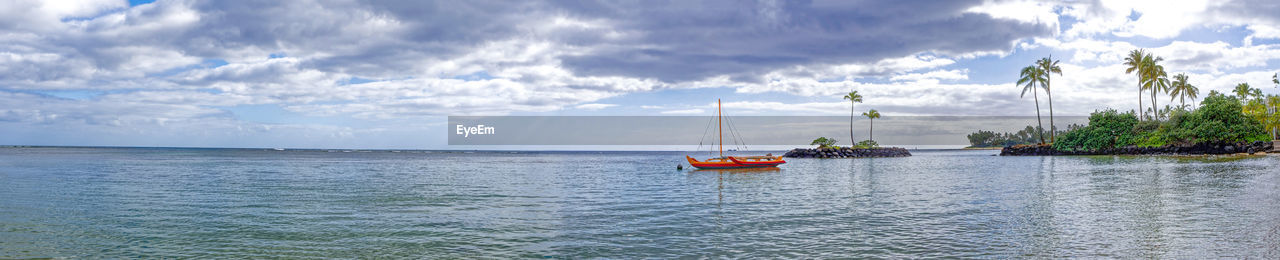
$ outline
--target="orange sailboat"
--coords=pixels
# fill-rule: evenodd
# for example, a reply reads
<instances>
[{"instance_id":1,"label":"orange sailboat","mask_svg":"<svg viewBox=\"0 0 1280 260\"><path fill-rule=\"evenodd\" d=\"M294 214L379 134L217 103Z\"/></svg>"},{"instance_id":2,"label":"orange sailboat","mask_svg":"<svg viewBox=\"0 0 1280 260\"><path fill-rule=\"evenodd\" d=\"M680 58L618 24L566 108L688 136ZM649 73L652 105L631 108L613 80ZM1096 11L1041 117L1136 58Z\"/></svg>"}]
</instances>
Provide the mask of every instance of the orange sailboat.
<instances>
[{"instance_id":1,"label":"orange sailboat","mask_svg":"<svg viewBox=\"0 0 1280 260\"><path fill-rule=\"evenodd\" d=\"M729 156L727 157L723 155L723 128L722 113L720 105L720 100L717 100L717 105L718 143L719 157L706 159L702 161L697 160L690 156L686 155L686 158L691 166L701 169L722 169L745 168L777 167L777 165L786 163L781 156L774 156L770 155L762 156Z\"/></svg>"}]
</instances>

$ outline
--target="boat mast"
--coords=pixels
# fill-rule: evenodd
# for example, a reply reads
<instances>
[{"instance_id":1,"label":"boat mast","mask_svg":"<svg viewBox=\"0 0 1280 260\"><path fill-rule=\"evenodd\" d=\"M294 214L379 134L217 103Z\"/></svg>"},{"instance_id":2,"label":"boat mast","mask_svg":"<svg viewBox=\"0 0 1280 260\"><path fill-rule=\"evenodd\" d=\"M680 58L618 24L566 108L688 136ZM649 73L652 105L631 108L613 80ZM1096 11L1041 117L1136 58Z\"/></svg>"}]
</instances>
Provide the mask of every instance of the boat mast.
<instances>
[{"instance_id":1,"label":"boat mast","mask_svg":"<svg viewBox=\"0 0 1280 260\"><path fill-rule=\"evenodd\" d=\"M720 99L717 99L717 118L719 137L719 154L722 159L723 157L723 133L722 129L723 125L721 121L722 113L721 103Z\"/></svg>"}]
</instances>

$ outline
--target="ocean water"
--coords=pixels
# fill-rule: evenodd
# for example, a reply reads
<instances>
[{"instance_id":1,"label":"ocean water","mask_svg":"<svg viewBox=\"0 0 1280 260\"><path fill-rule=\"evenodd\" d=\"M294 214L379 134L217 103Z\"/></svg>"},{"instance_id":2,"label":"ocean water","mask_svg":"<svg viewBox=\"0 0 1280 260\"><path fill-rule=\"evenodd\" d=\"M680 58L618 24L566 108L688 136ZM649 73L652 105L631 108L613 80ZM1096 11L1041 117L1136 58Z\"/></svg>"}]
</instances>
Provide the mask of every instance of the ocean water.
<instances>
[{"instance_id":1,"label":"ocean water","mask_svg":"<svg viewBox=\"0 0 1280 260\"><path fill-rule=\"evenodd\" d=\"M0 258L251 258L274 257L305 258L537 258L814 257L897 258L944 257L1001 258L1051 257L1186 258L1279 258L1280 245L1280 156L1174 157L997 157L997 151L915 151L913 158L791 159L777 171L676 171L674 165L683 161L684 152L477 152L473 153L283 151L240 149L82 148L1 148L0 153Z\"/></svg>"}]
</instances>

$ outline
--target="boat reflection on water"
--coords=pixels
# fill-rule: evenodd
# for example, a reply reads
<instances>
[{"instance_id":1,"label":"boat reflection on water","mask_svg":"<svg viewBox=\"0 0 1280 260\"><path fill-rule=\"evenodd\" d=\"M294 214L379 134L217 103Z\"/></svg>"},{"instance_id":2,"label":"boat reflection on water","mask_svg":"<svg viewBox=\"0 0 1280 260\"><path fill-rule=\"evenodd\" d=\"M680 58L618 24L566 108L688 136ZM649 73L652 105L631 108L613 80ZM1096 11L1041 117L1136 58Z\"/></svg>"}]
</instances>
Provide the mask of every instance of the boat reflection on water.
<instances>
[{"instance_id":1,"label":"boat reflection on water","mask_svg":"<svg viewBox=\"0 0 1280 260\"><path fill-rule=\"evenodd\" d=\"M766 172L780 172L782 168L772 167L762 167L760 168L740 168L712 169L696 169L690 172L692 174L710 173L731 174L757 173Z\"/></svg>"},{"instance_id":2,"label":"boat reflection on water","mask_svg":"<svg viewBox=\"0 0 1280 260\"><path fill-rule=\"evenodd\" d=\"M782 169L775 167L766 167L762 168L738 168L716 169L697 169L689 172L689 174L717 174L717 198L715 216L715 220L718 226L721 222L722 218L721 212L724 200L724 180L726 174L733 175L767 174L777 173L782 171Z\"/></svg>"}]
</instances>

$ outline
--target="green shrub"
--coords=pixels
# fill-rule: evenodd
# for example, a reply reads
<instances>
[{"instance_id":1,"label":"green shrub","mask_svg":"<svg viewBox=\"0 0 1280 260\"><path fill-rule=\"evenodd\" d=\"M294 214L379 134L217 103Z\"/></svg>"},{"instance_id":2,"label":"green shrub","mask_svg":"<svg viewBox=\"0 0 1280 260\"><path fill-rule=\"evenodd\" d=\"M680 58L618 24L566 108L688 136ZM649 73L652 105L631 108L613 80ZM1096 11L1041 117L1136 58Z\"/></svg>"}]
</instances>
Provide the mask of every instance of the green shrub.
<instances>
[{"instance_id":1,"label":"green shrub","mask_svg":"<svg viewBox=\"0 0 1280 260\"><path fill-rule=\"evenodd\" d=\"M854 148L860 149L864 149L877 148L879 147L878 143L873 140L865 140L857 143Z\"/></svg>"},{"instance_id":2,"label":"green shrub","mask_svg":"<svg viewBox=\"0 0 1280 260\"><path fill-rule=\"evenodd\" d=\"M1065 151L1074 150L1093 150L1131 146L1156 147L1174 144L1184 145L1209 142L1236 142L1269 140L1268 134L1258 120L1244 114L1239 101L1234 97L1212 92L1204 100L1199 108L1186 112L1179 111L1171 113L1167 121L1141 121L1131 112L1119 113L1112 109L1091 113L1088 126L1073 129L1058 137L1058 141L1052 145L1056 149Z\"/></svg>"},{"instance_id":3,"label":"green shrub","mask_svg":"<svg viewBox=\"0 0 1280 260\"><path fill-rule=\"evenodd\" d=\"M1180 115L1174 115L1162 126L1165 130L1166 138L1180 144L1187 144L1207 142L1228 142L1257 141L1269 139L1265 130L1259 121L1244 114L1239 101L1234 97L1222 95L1214 92L1203 100L1199 109Z\"/></svg>"},{"instance_id":4,"label":"green shrub","mask_svg":"<svg viewBox=\"0 0 1280 260\"><path fill-rule=\"evenodd\" d=\"M1025 129L1014 132L999 133L992 131L981 130L966 136L972 147L998 147L1037 143L1041 140L1039 138L1041 133L1046 137L1050 134L1042 128L1031 126L1027 126ZM1066 130L1058 130L1058 135L1064 134ZM1073 125L1068 128L1077 127ZM1037 134L1037 129L1041 132Z\"/></svg>"},{"instance_id":5,"label":"green shrub","mask_svg":"<svg viewBox=\"0 0 1280 260\"><path fill-rule=\"evenodd\" d=\"M820 149L821 148L825 148L832 147L837 141L836 139L823 137L820 137L812 141L810 145L818 145Z\"/></svg>"},{"instance_id":6,"label":"green shrub","mask_svg":"<svg viewBox=\"0 0 1280 260\"><path fill-rule=\"evenodd\" d=\"M1139 129L1145 129L1150 126L1140 125L1137 118L1132 112L1120 113L1112 109L1092 113L1089 118L1089 124L1067 132L1058 138L1053 147L1059 150L1093 150L1126 146L1137 143L1140 138L1137 134Z\"/></svg>"},{"instance_id":7,"label":"green shrub","mask_svg":"<svg viewBox=\"0 0 1280 260\"><path fill-rule=\"evenodd\" d=\"M1142 147L1158 147L1165 146L1169 144L1166 137L1163 133L1159 132L1146 132L1138 135L1136 139L1134 145Z\"/></svg>"}]
</instances>

